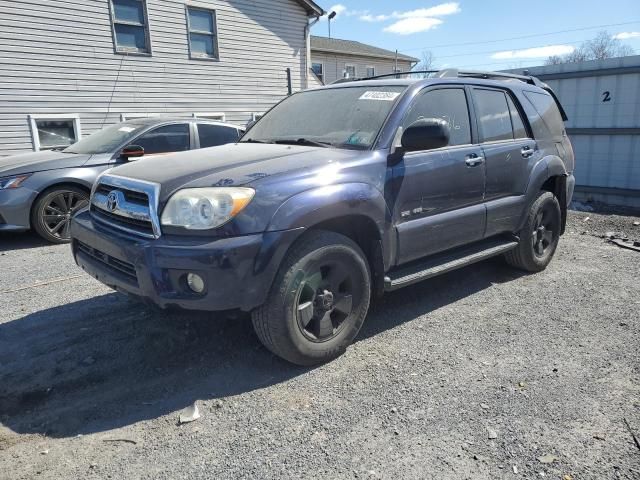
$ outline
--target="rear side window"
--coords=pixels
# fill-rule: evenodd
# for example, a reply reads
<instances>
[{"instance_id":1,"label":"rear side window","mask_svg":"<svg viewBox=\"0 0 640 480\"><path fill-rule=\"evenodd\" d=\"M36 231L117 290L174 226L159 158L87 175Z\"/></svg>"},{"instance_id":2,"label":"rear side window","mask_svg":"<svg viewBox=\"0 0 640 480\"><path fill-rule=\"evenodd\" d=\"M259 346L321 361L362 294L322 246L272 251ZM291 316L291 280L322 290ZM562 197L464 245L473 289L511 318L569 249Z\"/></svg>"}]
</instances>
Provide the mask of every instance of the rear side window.
<instances>
[{"instance_id":1,"label":"rear side window","mask_svg":"<svg viewBox=\"0 0 640 480\"><path fill-rule=\"evenodd\" d=\"M145 155L184 151L189 150L190 146L189 135L189 124L176 124L159 127L148 132L131 143L144 147Z\"/></svg>"},{"instance_id":2,"label":"rear side window","mask_svg":"<svg viewBox=\"0 0 640 480\"><path fill-rule=\"evenodd\" d=\"M543 93L524 91L524 95L532 104L544 123L544 125L553 136L562 136L564 133L564 123L555 101L551 95ZM540 125L539 120L531 122L535 137L546 135L546 133Z\"/></svg>"},{"instance_id":3,"label":"rear side window","mask_svg":"<svg viewBox=\"0 0 640 480\"><path fill-rule=\"evenodd\" d=\"M528 137L528 134L521 116L511 97L507 94L507 99L510 112L513 129L514 137L515 139L526 138Z\"/></svg>"},{"instance_id":4,"label":"rear side window","mask_svg":"<svg viewBox=\"0 0 640 480\"><path fill-rule=\"evenodd\" d=\"M219 125L215 125L202 123L198 123L198 132L200 143L200 147L204 148L222 145L237 142L239 137L238 130L235 128Z\"/></svg>"},{"instance_id":5,"label":"rear side window","mask_svg":"<svg viewBox=\"0 0 640 480\"><path fill-rule=\"evenodd\" d=\"M501 91L493 90L474 89L474 93L480 132L481 141L486 142L505 140L510 140L514 138L511 120L511 116L505 93Z\"/></svg>"},{"instance_id":6,"label":"rear side window","mask_svg":"<svg viewBox=\"0 0 640 480\"><path fill-rule=\"evenodd\" d=\"M449 146L471 144L471 136L469 114L467 102L465 93L463 89L455 88L448 88L428 91L416 99L410 108L403 126L406 128L416 121L425 118L437 118L445 120L449 125L451 133Z\"/></svg>"}]
</instances>

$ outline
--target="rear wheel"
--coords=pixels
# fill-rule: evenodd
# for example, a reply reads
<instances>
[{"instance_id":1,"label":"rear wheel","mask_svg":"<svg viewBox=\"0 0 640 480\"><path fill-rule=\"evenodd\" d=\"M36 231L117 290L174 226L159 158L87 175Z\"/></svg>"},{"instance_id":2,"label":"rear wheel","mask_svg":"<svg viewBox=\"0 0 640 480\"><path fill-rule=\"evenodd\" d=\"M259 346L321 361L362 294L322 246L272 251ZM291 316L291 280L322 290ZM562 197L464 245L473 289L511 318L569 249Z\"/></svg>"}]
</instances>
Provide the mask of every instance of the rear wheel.
<instances>
[{"instance_id":1,"label":"rear wheel","mask_svg":"<svg viewBox=\"0 0 640 480\"><path fill-rule=\"evenodd\" d=\"M530 207L524 227L520 233L520 240L518 246L505 254L506 261L513 266L532 272L538 272L545 269L553 257L559 241L561 226L561 212L558 200L551 192L544 191L540 193Z\"/></svg>"},{"instance_id":2,"label":"rear wheel","mask_svg":"<svg viewBox=\"0 0 640 480\"><path fill-rule=\"evenodd\" d=\"M49 242L56 243L68 243L70 240L70 234L69 230L71 217L79 210L88 205L89 199L88 193L79 187L65 186L54 187L40 196L33 207L31 220L33 227L39 235Z\"/></svg>"},{"instance_id":3,"label":"rear wheel","mask_svg":"<svg viewBox=\"0 0 640 480\"><path fill-rule=\"evenodd\" d=\"M317 231L306 234L287 256L277 276L266 303L252 312L253 325L259 339L273 353L293 363L301 365L312 365L327 362L342 354L360 330L369 307L371 288L370 271L364 255L358 245L346 237L332 232Z\"/></svg>"}]
</instances>

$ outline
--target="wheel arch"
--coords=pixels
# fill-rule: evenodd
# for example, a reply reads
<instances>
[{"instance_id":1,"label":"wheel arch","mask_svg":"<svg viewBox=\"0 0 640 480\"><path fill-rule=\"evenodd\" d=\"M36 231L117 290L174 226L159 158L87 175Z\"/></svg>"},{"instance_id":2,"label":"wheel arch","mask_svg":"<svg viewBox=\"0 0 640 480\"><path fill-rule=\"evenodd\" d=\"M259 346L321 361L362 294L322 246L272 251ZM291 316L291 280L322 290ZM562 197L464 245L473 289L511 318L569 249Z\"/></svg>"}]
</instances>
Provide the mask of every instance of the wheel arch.
<instances>
[{"instance_id":1,"label":"wheel arch","mask_svg":"<svg viewBox=\"0 0 640 480\"><path fill-rule=\"evenodd\" d=\"M567 214L566 185L568 174L562 160L558 157L554 155L549 155L540 160L535 166L532 171L525 195L526 200L525 207L518 226L518 231L522 228L526 219L529 207L540 191L550 191L557 197L561 210L561 234L565 232Z\"/></svg>"}]
</instances>

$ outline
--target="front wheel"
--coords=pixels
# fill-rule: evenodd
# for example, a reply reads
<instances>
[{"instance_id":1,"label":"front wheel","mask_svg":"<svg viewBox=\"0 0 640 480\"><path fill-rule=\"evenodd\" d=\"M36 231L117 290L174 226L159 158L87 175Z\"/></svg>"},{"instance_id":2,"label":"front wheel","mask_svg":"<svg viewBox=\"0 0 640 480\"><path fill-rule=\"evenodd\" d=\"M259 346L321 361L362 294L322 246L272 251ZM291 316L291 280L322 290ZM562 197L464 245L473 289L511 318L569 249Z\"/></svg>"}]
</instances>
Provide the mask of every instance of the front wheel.
<instances>
[{"instance_id":1,"label":"front wheel","mask_svg":"<svg viewBox=\"0 0 640 480\"><path fill-rule=\"evenodd\" d=\"M553 257L559 241L561 226L561 212L558 200L551 192L544 191L539 193L529 210L525 224L520 233L520 240L518 246L505 254L506 261L511 265L530 272L538 272L545 269Z\"/></svg>"},{"instance_id":2,"label":"front wheel","mask_svg":"<svg viewBox=\"0 0 640 480\"><path fill-rule=\"evenodd\" d=\"M38 199L33 207L31 221L33 227L40 236L46 240L53 243L68 243L70 240L70 234L69 229L72 216L78 211L88 205L89 199L88 193L80 188L72 186L64 186L54 187L45 193Z\"/></svg>"},{"instance_id":3,"label":"front wheel","mask_svg":"<svg viewBox=\"0 0 640 480\"><path fill-rule=\"evenodd\" d=\"M252 321L258 338L273 353L293 363L306 366L327 362L341 355L351 343L361 328L369 307L371 291L371 275L365 256L357 244L343 235L325 231L314 231L306 234L287 255L277 276L266 303L252 312Z\"/></svg>"}]
</instances>

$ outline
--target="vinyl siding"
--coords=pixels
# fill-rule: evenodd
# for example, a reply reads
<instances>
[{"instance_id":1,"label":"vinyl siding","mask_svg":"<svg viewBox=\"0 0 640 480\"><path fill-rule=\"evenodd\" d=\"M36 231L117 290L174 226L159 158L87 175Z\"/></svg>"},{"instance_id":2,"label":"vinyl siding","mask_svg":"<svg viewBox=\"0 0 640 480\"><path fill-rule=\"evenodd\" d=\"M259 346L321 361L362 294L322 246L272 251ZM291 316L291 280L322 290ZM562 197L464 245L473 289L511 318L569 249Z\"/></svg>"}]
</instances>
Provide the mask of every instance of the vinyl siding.
<instances>
[{"instance_id":1,"label":"vinyl siding","mask_svg":"<svg viewBox=\"0 0 640 480\"><path fill-rule=\"evenodd\" d=\"M343 78L343 73L347 65L354 65L356 68L356 77L366 77L367 67L375 67L375 75L380 75L392 73L396 62L392 59L389 59L329 53L312 50L312 63L323 63L324 67L324 83L329 84L338 79ZM398 68L408 72L411 68L411 63L407 61L398 60Z\"/></svg>"},{"instance_id":2,"label":"vinyl siding","mask_svg":"<svg viewBox=\"0 0 640 480\"><path fill-rule=\"evenodd\" d=\"M167 114L185 116L199 113L222 112L228 121L244 125L254 112L264 112L287 93L286 68L291 68L293 89L298 90L304 87L305 44L304 29L307 22L306 11L293 0L209 0L187 1L187 5L216 10L220 60L189 59L185 1L171 0L147 0L147 7L152 56L115 54L108 0L15 0L0 2L0 156L32 150L33 146L28 119L29 114L79 114L83 136L120 120L120 114Z\"/></svg>"}]
</instances>

